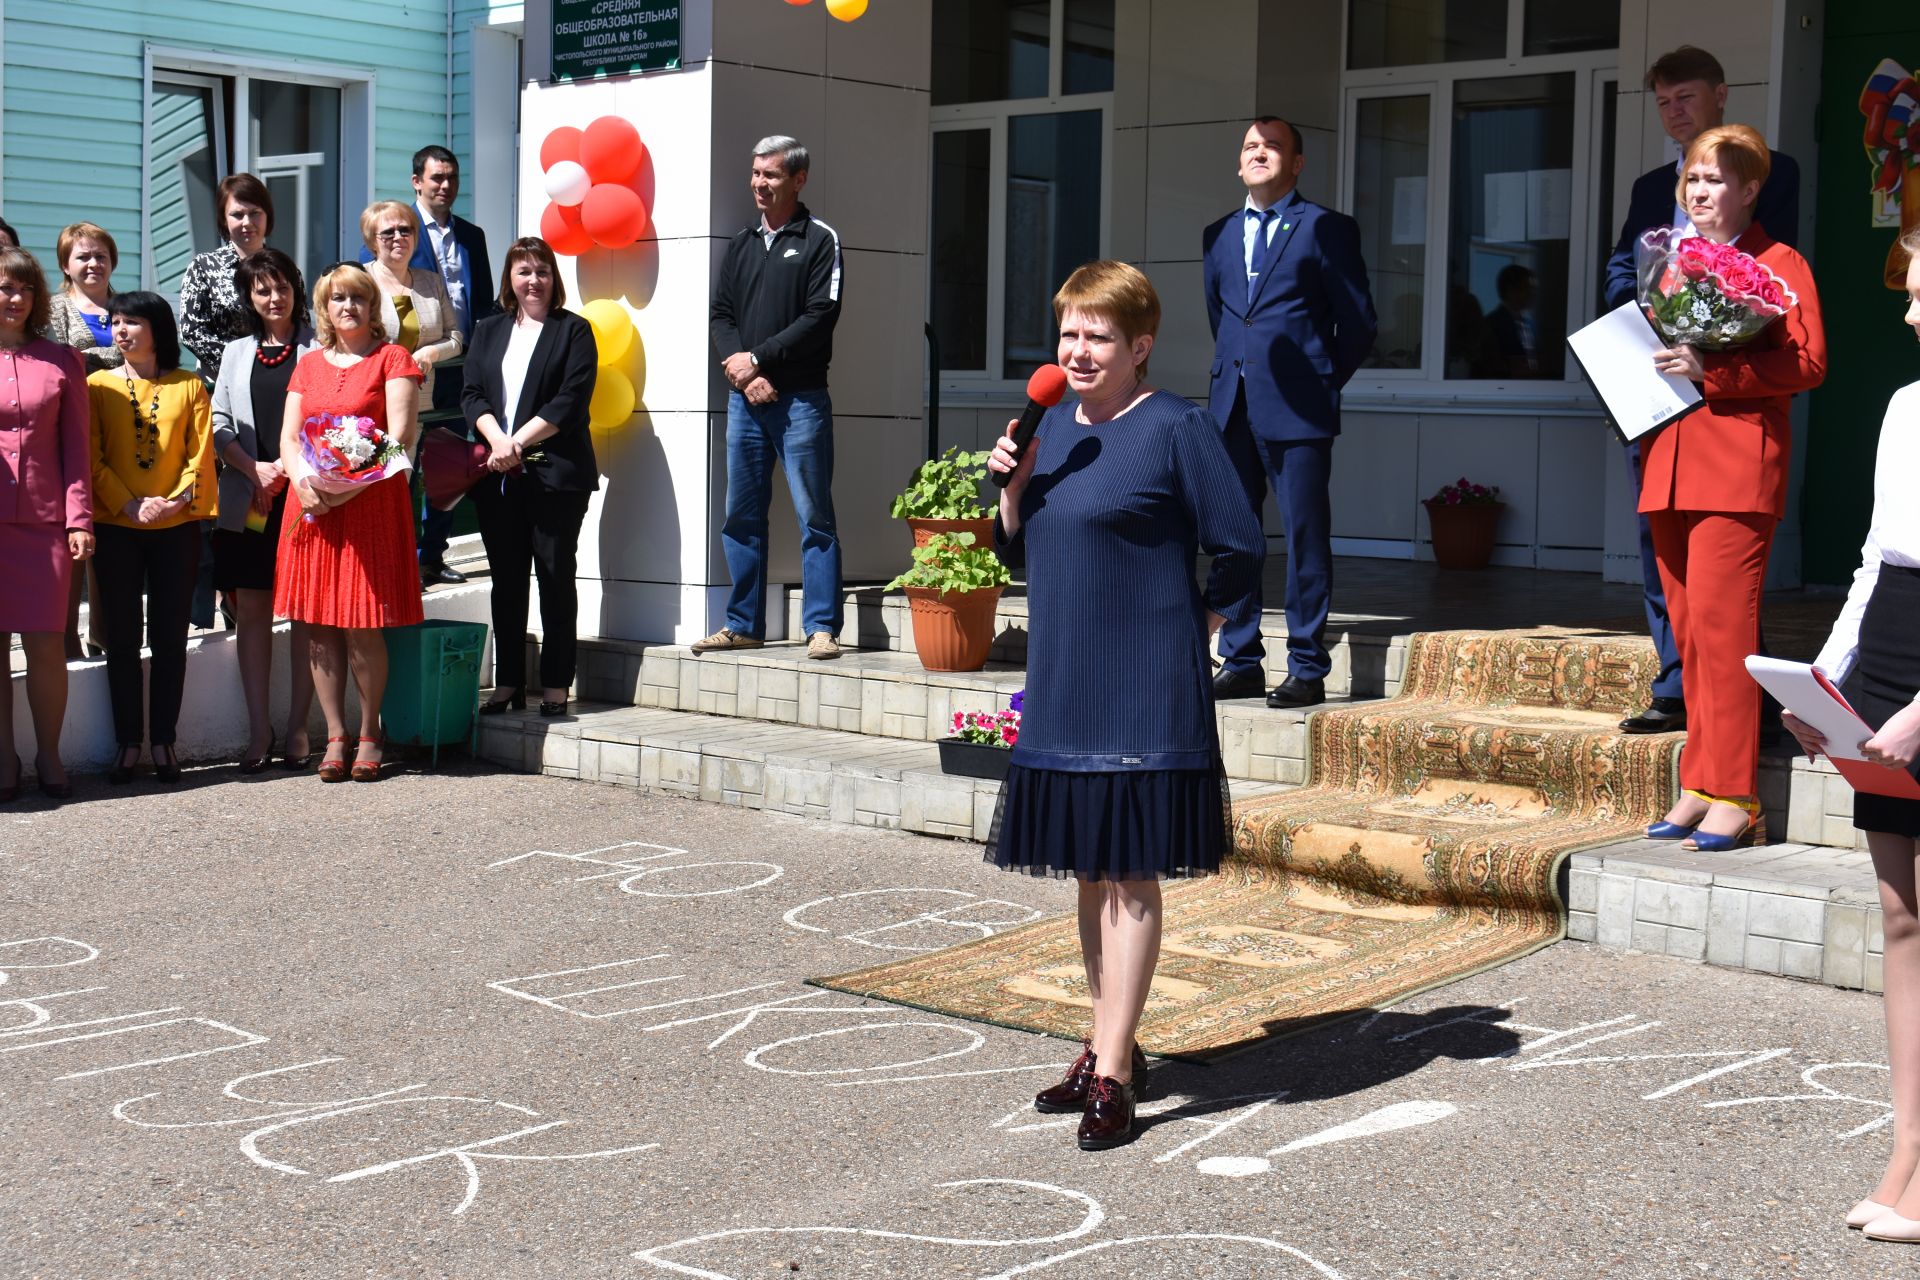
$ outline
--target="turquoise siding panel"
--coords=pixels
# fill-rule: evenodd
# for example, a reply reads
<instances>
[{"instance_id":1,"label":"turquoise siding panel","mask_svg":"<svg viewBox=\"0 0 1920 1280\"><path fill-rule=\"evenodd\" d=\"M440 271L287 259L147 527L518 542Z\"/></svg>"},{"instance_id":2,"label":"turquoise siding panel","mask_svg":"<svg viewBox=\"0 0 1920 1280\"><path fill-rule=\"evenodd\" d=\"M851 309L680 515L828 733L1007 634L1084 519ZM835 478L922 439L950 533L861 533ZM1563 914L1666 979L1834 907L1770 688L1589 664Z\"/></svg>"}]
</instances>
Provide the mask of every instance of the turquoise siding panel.
<instances>
[{"instance_id":1,"label":"turquoise siding panel","mask_svg":"<svg viewBox=\"0 0 1920 1280\"><path fill-rule=\"evenodd\" d=\"M335 0L305 8L261 5L252 0L172 0L110 7L50 0L7 0L4 4L4 178L5 216L51 266L52 244L61 226L84 217L112 231L121 251L114 283L131 288L140 280L147 247L140 243L145 104L142 95L144 52L149 44L185 51L200 50L244 61L251 57L372 73L374 77L374 196L409 195L410 156L420 145L449 139L447 10L443 0ZM185 228L155 226L155 248L178 246ZM170 182L163 163L161 130L155 134L154 183ZM486 0L456 0L456 12L485 14ZM341 231L350 237L357 226L357 211L347 209Z\"/></svg>"}]
</instances>

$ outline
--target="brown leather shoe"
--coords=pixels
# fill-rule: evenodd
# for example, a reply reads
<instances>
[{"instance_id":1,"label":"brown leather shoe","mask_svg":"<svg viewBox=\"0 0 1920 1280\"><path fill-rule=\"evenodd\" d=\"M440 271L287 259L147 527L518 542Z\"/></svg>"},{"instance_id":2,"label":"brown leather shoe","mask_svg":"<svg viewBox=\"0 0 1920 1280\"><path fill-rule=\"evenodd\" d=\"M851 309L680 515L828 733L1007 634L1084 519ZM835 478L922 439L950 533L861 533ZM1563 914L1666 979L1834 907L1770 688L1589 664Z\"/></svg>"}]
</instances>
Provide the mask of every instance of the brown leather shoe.
<instances>
[{"instance_id":1,"label":"brown leather shoe","mask_svg":"<svg viewBox=\"0 0 1920 1280\"><path fill-rule=\"evenodd\" d=\"M1135 1111L1136 1097L1133 1085L1109 1077L1095 1075L1088 1085L1086 1110L1078 1130L1079 1149L1090 1151L1107 1149L1131 1143L1135 1136Z\"/></svg>"},{"instance_id":2,"label":"brown leather shoe","mask_svg":"<svg viewBox=\"0 0 1920 1280\"><path fill-rule=\"evenodd\" d=\"M1089 1041L1083 1039L1081 1052L1060 1082L1036 1095L1034 1101L1035 1110L1045 1113L1068 1113L1084 1111L1090 1083L1095 1074L1095 1057ZM1132 1066L1136 1091L1148 1067L1147 1061L1136 1041L1132 1051Z\"/></svg>"}]
</instances>

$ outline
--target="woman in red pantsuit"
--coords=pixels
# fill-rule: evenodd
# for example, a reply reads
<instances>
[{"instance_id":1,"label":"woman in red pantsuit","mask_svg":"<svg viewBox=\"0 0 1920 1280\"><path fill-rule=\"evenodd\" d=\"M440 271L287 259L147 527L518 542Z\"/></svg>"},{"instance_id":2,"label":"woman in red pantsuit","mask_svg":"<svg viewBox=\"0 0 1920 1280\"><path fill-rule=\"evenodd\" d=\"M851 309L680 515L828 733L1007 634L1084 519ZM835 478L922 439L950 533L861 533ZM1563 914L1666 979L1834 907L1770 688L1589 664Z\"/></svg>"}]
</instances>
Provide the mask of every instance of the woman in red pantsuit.
<instances>
[{"instance_id":1,"label":"woman in red pantsuit","mask_svg":"<svg viewBox=\"0 0 1920 1280\"><path fill-rule=\"evenodd\" d=\"M336 495L315 491L295 460L292 487L303 515L284 519L275 579L275 613L309 624L309 651L316 691L327 723L328 745L318 773L327 782L348 778L345 687L349 668L361 701L360 733L350 776L357 781L378 780L383 759L380 712L387 675L387 653L381 627L413 625L422 619L408 476L404 473ZM289 383L281 436L281 457L300 459L302 425L314 415L368 416L411 451L418 434L416 407L421 370L406 351L388 341L377 311L379 299L373 281L359 265L341 263L322 275L314 288L315 329L321 348L301 358Z\"/></svg>"},{"instance_id":2,"label":"woman in red pantsuit","mask_svg":"<svg viewBox=\"0 0 1920 1280\"><path fill-rule=\"evenodd\" d=\"M1823 382L1827 361L1820 307L1810 266L1794 249L1774 241L1753 218L1754 204L1771 166L1768 148L1756 130L1736 125L1707 130L1691 143L1679 185L1679 199L1700 237L1734 245L1777 274L1797 294L1798 303L1745 347L1712 353L1685 346L1655 353L1657 366L1700 383L1707 403L1651 437L1644 446L1640 511L1647 514L1686 681L1690 728L1680 766L1683 795L1649 837L1684 840L1687 848L1722 850L1753 842L1759 830L1756 791L1760 698L1743 660L1757 649L1761 598L1770 543L1785 508L1791 447L1790 398Z\"/></svg>"}]
</instances>

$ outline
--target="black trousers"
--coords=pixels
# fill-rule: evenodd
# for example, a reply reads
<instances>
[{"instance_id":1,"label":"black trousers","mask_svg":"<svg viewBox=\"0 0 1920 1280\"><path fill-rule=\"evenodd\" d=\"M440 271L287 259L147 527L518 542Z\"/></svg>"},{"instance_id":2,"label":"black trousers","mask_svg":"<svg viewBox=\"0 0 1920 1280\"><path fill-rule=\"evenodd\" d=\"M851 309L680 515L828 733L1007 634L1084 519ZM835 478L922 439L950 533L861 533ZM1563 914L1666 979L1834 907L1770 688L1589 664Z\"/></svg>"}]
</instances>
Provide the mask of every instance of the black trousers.
<instances>
[{"instance_id":1,"label":"black trousers","mask_svg":"<svg viewBox=\"0 0 1920 1280\"><path fill-rule=\"evenodd\" d=\"M491 572L496 686L522 688L526 685L524 640L529 610L529 569L538 577L541 599L540 683L545 688L570 688L576 674L578 593L575 581L578 539L591 496L588 492L553 492L517 471L502 478L486 477L471 491Z\"/></svg>"},{"instance_id":2,"label":"black trousers","mask_svg":"<svg viewBox=\"0 0 1920 1280\"><path fill-rule=\"evenodd\" d=\"M174 745L183 693L190 614L199 569L204 534L197 520L162 529L129 528L102 523L96 526L95 572L108 652L106 662L116 740L123 746L138 745L145 739L156 747ZM151 660L143 731L141 647L143 611Z\"/></svg>"}]
</instances>

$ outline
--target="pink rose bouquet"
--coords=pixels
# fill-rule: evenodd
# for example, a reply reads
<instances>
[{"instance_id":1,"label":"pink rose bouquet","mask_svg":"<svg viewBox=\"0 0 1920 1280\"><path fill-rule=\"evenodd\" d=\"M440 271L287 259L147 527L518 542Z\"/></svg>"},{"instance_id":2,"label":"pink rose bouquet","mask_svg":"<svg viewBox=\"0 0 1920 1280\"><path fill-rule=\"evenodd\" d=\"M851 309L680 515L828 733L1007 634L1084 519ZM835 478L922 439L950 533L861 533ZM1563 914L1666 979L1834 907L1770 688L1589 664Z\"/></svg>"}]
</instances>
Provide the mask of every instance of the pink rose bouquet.
<instances>
[{"instance_id":1,"label":"pink rose bouquet","mask_svg":"<svg viewBox=\"0 0 1920 1280\"><path fill-rule=\"evenodd\" d=\"M1798 302L1792 290L1768 268L1738 248L1682 233L1672 227L1658 227L1643 234L1636 245L1638 299L1662 337L1672 345L1689 344L1704 350L1722 350L1747 343Z\"/></svg>"}]
</instances>

